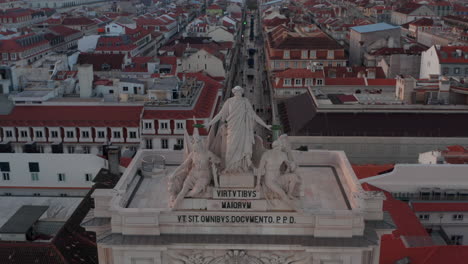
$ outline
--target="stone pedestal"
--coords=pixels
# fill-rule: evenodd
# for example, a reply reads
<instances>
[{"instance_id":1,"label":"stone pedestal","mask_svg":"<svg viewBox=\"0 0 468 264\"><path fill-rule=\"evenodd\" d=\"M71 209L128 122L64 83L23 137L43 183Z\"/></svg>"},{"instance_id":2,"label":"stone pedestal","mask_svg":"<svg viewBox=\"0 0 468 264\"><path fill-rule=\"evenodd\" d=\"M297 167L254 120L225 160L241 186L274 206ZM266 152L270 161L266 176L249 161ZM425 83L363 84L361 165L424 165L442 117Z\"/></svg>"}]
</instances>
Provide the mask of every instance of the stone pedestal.
<instances>
[{"instance_id":1,"label":"stone pedestal","mask_svg":"<svg viewBox=\"0 0 468 264\"><path fill-rule=\"evenodd\" d=\"M219 183L220 187L227 188L254 188L255 186L255 177L252 172L247 172L245 173L225 174L221 174L219 177Z\"/></svg>"}]
</instances>

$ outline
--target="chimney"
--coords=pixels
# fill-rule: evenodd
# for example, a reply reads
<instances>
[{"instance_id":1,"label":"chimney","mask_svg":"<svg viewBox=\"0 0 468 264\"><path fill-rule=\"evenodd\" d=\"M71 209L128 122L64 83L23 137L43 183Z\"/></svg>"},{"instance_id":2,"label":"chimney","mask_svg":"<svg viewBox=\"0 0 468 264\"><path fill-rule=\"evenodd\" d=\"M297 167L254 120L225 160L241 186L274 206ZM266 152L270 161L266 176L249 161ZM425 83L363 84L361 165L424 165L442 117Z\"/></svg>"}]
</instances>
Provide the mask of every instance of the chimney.
<instances>
[{"instance_id":1,"label":"chimney","mask_svg":"<svg viewBox=\"0 0 468 264\"><path fill-rule=\"evenodd\" d=\"M80 89L80 98L88 98L92 96L93 86L93 77L94 79L93 72L93 66L90 64L84 64L82 65L78 65L78 78Z\"/></svg>"},{"instance_id":2,"label":"chimney","mask_svg":"<svg viewBox=\"0 0 468 264\"><path fill-rule=\"evenodd\" d=\"M120 151L119 147L115 146L110 146L109 145L107 154L108 164L108 169L111 174L116 175L120 175Z\"/></svg>"},{"instance_id":3,"label":"chimney","mask_svg":"<svg viewBox=\"0 0 468 264\"><path fill-rule=\"evenodd\" d=\"M367 70L367 78L370 79L375 79L376 77L376 69L372 68L368 69Z\"/></svg>"}]
</instances>

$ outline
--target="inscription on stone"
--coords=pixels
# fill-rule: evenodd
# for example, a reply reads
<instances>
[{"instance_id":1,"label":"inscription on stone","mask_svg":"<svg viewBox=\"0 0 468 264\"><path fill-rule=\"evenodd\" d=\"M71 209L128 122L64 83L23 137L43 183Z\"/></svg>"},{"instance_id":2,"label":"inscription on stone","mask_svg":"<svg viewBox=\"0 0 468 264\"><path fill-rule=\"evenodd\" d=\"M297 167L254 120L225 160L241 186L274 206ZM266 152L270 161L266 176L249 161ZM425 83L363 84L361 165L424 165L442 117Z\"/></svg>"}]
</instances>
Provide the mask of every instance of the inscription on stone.
<instances>
[{"instance_id":1,"label":"inscription on stone","mask_svg":"<svg viewBox=\"0 0 468 264\"><path fill-rule=\"evenodd\" d=\"M248 215L193 215L187 214L189 215L178 215L177 219L179 223L218 223L222 224L227 223L244 223L267 224L293 224L296 222L294 216L282 216Z\"/></svg>"},{"instance_id":2,"label":"inscription on stone","mask_svg":"<svg viewBox=\"0 0 468 264\"><path fill-rule=\"evenodd\" d=\"M260 198L260 194L257 190L251 189L223 189L215 188L213 191L213 198L216 199L258 199Z\"/></svg>"}]
</instances>

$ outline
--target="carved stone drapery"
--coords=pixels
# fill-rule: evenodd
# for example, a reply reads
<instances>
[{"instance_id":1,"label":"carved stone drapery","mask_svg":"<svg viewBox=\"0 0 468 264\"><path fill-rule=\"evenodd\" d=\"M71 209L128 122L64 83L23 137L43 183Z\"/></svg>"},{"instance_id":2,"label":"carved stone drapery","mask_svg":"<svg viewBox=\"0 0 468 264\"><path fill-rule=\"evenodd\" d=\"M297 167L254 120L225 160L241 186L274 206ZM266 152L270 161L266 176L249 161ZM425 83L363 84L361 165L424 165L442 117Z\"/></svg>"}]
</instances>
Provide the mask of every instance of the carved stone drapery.
<instances>
[{"instance_id":1,"label":"carved stone drapery","mask_svg":"<svg viewBox=\"0 0 468 264\"><path fill-rule=\"evenodd\" d=\"M243 250L230 250L225 253L225 255L216 257L212 256L206 256L202 252L198 251L193 251L188 253L174 252L167 252L171 260L170 264L303 264L310 263L310 256L302 254L291 254L286 256L273 254L269 254L258 257L247 254L247 252Z\"/></svg>"}]
</instances>

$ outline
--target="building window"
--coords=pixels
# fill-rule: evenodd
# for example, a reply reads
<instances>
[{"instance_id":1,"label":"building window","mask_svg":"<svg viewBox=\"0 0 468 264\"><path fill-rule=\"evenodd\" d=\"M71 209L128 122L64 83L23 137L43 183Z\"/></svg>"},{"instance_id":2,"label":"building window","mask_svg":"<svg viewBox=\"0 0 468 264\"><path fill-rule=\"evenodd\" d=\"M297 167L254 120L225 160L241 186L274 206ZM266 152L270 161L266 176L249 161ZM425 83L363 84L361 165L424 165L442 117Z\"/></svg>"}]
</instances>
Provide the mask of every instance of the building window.
<instances>
[{"instance_id":1,"label":"building window","mask_svg":"<svg viewBox=\"0 0 468 264\"><path fill-rule=\"evenodd\" d=\"M2 172L2 176L4 181L9 181L10 180L10 176L9 172Z\"/></svg>"},{"instance_id":2,"label":"building window","mask_svg":"<svg viewBox=\"0 0 468 264\"><path fill-rule=\"evenodd\" d=\"M39 193L33 193L33 196L37 196L35 197L40 196L42 195Z\"/></svg>"},{"instance_id":3,"label":"building window","mask_svg":"<svg viewBox=\"0 0 468 264\"><path fill-rule=\"evenodd\" d=\"M69 195L65 193L61 193L60 196L61 197L66 197Z\"/></svg>"},{"instance_id":4,"label":"building window","mask_svg":"<svg viewBox=\"0 0 468 264\"><path fill-rule=\"evenodd\" d=\"M105 135L104 131L99 131L97 132L98 138L104 138L105 136Z\"/></svg>"},{"instance_id":5,"label":"building window","mask_svg":"<svg viewBox=\"0 0 468 264\"><path fill-rule=\"evenodd\" d=\"M144 129L152 129L152 123L150 122L144 122Z\"/></svg>"},{"instance_id":6,"label":"building window","mask_svg":"<svg viewBox=\"0 0 468 264\"><path fill-rule=\"evenodd\" d=\"M121 132L119 131L114 131L113 133L113 137L116 138L120 138L121 136Z\"/></svg>"},{"instance_id":7,"label":"building window","mask_svg":"<svg viewBox=\"0 0 468 264\"><path fill-rule=\"evenodd\" d=\"M85 138L89 138L89 135L90 137L89 131L82 131L82 137Z\"/></svg>"},{"instance_id":8,"label":"building window","mask_svg":"<svg viewBox=\"0 0 468 264\"><path fill-rule=\"evenodd\" d=\"M465 69L465 75L468 75L468 67L466 68Z\"/></svg>"},{"instance_id":9,"label":"building window","mask_svg":"<svg viewBox=\"0 0 468 264\"><path fill-rule=\"evenodd\" d=\"M24 130L20 131L21 138L22 137L28 137L28 134L26 130Z\"/></svg>"},{"instance_id":10,"label":"building window","mask_svg":"<svg viewBox=\"0 0 468 264\"><path fill-rule=\"evenodd\" d=\"M65 181L65 173L59 173L57 174L58 176L58 181Z\"/></svg>"},{"instance_id":11,"label":"building window","mask_svg":"<svg viewBox=\"0 0 468 264\"><path fill-rule=\"evenodd\" d=\"M145 142L145 145L146 149L152 149L153 148L152 145L152 140L151 139L147 139Z\"/></svg>"},{"instance_id":12,"label":"building window","mask_svg":"<svg viewBox=\"0 0 468 264\"><path fill-rule=\"evenodd\" d=\"M327 57L329 59L334 59L334 50L328 50Z\"/></svg>"},{"instance_id":13,"label":"building window","mask_svg":"<svg viewBox=\"0 0 468 264\"><path fill-rule=\"evenodd\" d=\"M460 68L456 67L455 69L454 67L454 74L460 74Z\"/></svg>"},{"instance_id":14,"label":"building window","mask_svg":"<svg viewBox=\"0 0 468 264\"><path fill-rule=\"evenodd\" d=\"M159 128L164 129L168 129L168 122L161 122L160 125L161 127Z\"/></svg>"},{"instance_id":15,"label":"building window","mask_svg":"<svg viewBox=\"0 0 468 264\"><path fill-rule=\"evenodd\" d=\"M463 214L454 214L452 217L453 220L456 221L462 221L463 219Z\"/></svg>"},{"instance_id":16,"label":"building window","mask_svg":"<svg viewBox=\"0 0 468 264\"><path fill-rule=\"evenodd\" d=\"M299 79L295 79L295 86L301 86L302 84L302 79L298 78Z\"/></svg>"},{"instance_id":17,"label":"building window","mask_svg":"<svg viewBox=\"0 0 468 264\"><path fill-rule=\"evenodd\" d=\"M29 171L32 172L40 172L39 167L39 163L37 162L29 162Z\"/></svg>"},{"instance_id":18,"label":"building window","mask_svg":"<svg viewBox=\"0 0 468 264\"><path fill-rule=\"evenodd\" d=\"M72 131L67 131L66 134L67 138L73 138L74 136L74 132Z\"/></svg>"},{"instance_id":19,"label":"building window","mask_svg":"<svg viewBox=\"0 0 468 264\"><path fill-rule=\"evenodd\" d=\"M89 154L90 152L90 147L88 146L84 146L82 147L83 149L83 153L85 154Z\"/></svg>"},{"instance_id":20,"label":"building window","mask_svg":"<svg viewBox=\"0 0 468 264\"><path fill-rule=\"evenodd\" d=\"M177 139L177 145L182 146L184 145L184 139Z\"/></svg>"},{"instance_id":21,"label":"building window","mask_svg":"<svg viewBox=\"0 0 468 264\"><path fill-rule=\"evenodd\" d=\"M35 134L37 138L39 138L43 137L43 135L42 131L35 131Z\"/></svg>"},{"instance_id":22,"label":"building window","mask_svg":"<svg viewBox=\"0 0 468 264\"><path fill-rule=\"evenodd\" d=\"M51 137L54 138L58 138L58 131L51 131Z\"/></svg>"},{"instance_id":23,"label":"building window","mask_svg":"<svg viewBox=\"0 0 468 264\"><path fill-rule=\"evenodd\" d=\"M317 85L323 85L323 80L321 79L317 79L316 81Z\"/></svg>"},{"instance_id":24,"label":"building window","mask_svg":"<svg viewBox=\"0 0 468 264\"><path fill-rule=\"evenodd\" d=\"M312 79L308 78L306 79L305 80L305 85L307 86L311 86L312 84Z\"/></svg>"},{"instance_id":25,"label":"building window","mask_svg":"<svg viewBox=\"0 0 468 264\"><path fill-rule=\"evenodd\" d=\"M307 59L308 57L308 51L307 50L303 50L301 54L301 58L303 59Z\"/></svg>"},{"instance_id":26,"label":"building window","mask_svg":"<svg viewBox=\"0 0 468 264\"><path fill-rule=\"evenodd\" d=\"M453 245L462 245L463 243L463 236L461 235L454 235L450 237L451 243Z\"/></svg>"},{"instance_id":27,"label":"building window","mask_svg":"<svg viewBox=\"0 0 468 264\"><path fill-rule=\"evenodd\" d=\"M161 139L161 148L164 149L168 149L169 145L168 147L168 139Z\"/></svg>"},{"instance_id":28,"label":"building window","mask_svg":"<svg viewBox=\"0 0 468 264\"><path fill-rule=\"evenodd\" d=\"M38 181L39 179L39 174L36 172L31 172L31 180L34 181Z\"/></svg>"},{"instance_id":29,"label":"building window","mask_svg":"<svg viewBox=\"0 0 468 264\"><path fill-rule=\"evenodd\" d=\"M10 166L9 162L0 162L0 171L4 173L9 173L10 171Z\"/></svg>"},{"instance_id":30,"label":"building window","mask_svg":"<svg viewBox=\"0 0 468 264\"><path fill-rule=\"evenodd\" d=\"M284 79L284 86L290 86L291 84L291 79Z\"/></svg>"},{"instance_id":31,"label":"building window","mask_svg":"<svg viewBox=\"0 0 468 264\"><path fill-rule=\"evenodd\" d=\"M310 57L311 59L315 59L316 57L316 50L311 50L310 53Z\"/></svg>"},{"instance_id":32,"label":"building window","mask_svg":"<svg viewBox=\"0 0 468 264\"><path fill-rule=\"evenodd\" d=\"M85 176L85 181L88 182L92 180L92 174L90 173L86 173Z\"/></svg>"},{"instance_id":33,"label":"building window","mask_svg":"<svg viewBox=\"0 0 468 264\"><path fill-rule=\"evenodd\" d=\"M129 133L129 137L133 139L137 138L137 133L134 131L130 131Z\"/></svg>"},{"instance_id":34,"label":"building window","mask_svg":"<svg viewBox=\"0 0 468 264\"><path fill-rule=\"evenodd\" d=\"M176 127L179 131L180 130L184 129L184 123L182 122L176 122Z\"/></svg>"},{"instance_id":35,"label":"building window","mask_svg":"<svg viewBox=\"0 0 468 264\"><path fill-rule=\"evenodd\" d=\"M73 146L68 146L67 149L68 149L68 153L72 154L73 153L75 152L75 147Z\"/></svg>"},{"instance_id":36,"label":"building window","mask_svg":"<svg viewBox=\"0 0 468 264\"><path fill-rule=\"evenodd\" d=\"M447 67L443 67L442 72L444 74L449 74L449 68Z\"/></svg>"},{"instance_id":37,"label":"building window","mask_svg":"<svg viewBox=\"0 0 468 264\"><path fill-rule=\"evenodd\" d=\"M285 61L284 64L284 68L289 68L289 61Z\"/></svg>"},{"instance_id":38,"label":"building window","mask_svg":"<svg viewBox=\"0 0 468 264\"><path fill-rule=\"evenodd\" d=\"M285 59L289 59L290 57L290 51L288 50L284 50L283 53L283 58Z\"/></svg>"},{"instance_id":39,"label":"building window","mask_svg":"<svg viewBox=\"0 0 468 264\"><path fill-rule=\"evenodd\" d=\"M2 59L4 60L8 60L8 53L2 53Z\"/></svg>"},{"instance_id":40,"label":"building window","mask_svg":"<svg viewBox=\"0 0 468 264\"><path fill-rule=\"evenodd\" d=\"M421 214L420 216L419 214L419 219L422 220L429 220L430 216L429 214Z\"/></svg>"},{"instance_id":41,"label":"building window","mask_svg":"<svg viewBox=\"0 0 468 264\"><path fill-rule=\"evenodd\" d=\"M8 192L4 193L5 196L11 196L12 194Z\"/></svg>"},{"instance_id":42,"label":"building window","mask_svg":"<svg viewBox=\"0 0 468 264\"><path fill-rule=\"evenodd\" d=\"M123 89L123 91L128 91L128 87L126 86L124 86Z\"/></svg>"},{"instance_id":43,"label":"building window","mask_svg":"<svg viewBox=\"0 0 468 264\"><path fill-rule=\"evenodd\" d=\"M6 130L5 133L6 137L13 137L13 132L10 130Z\"/></svg>"}]
</instances>

